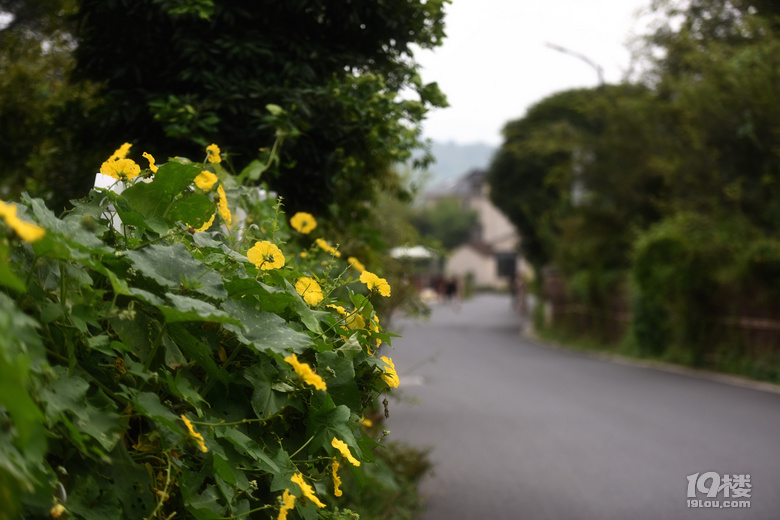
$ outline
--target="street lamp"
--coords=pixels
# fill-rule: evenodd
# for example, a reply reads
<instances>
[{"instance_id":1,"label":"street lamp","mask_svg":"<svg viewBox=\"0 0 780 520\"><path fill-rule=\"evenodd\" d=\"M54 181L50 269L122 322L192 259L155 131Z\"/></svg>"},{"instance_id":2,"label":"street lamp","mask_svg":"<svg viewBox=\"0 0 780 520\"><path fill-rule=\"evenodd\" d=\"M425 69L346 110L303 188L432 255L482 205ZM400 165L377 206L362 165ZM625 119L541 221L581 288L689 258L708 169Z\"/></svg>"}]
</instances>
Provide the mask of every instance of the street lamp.
<instances>
[{"instance_id":1,"label":"street lamp","mask_svg":"<svg viewBox=\"0 0 780 520\"><path fill-rule=\"evenodd\" d=\"M583 61L592 67L596 70L598 76L599 86L604 86L604 79L603 68L585 55L579 53L555 44L550 43L546 43L546 46L550 48L559 52L573 56Z\"/></svg>"}]
</instances>

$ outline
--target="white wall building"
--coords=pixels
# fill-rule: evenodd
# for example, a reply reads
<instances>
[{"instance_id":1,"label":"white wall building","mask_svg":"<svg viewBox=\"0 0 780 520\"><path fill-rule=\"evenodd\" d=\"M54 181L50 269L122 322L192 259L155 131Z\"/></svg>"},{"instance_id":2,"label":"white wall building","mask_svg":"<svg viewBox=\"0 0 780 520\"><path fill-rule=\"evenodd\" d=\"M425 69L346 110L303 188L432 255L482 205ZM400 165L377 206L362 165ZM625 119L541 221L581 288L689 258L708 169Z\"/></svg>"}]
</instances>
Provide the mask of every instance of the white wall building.
<instances>
[{"instance_id":1,"label":"white wall building","mask_svg":"<svg viewBox=\"0 0 780 520\"><path fill-rule=\"evenodd\" d=\"M486 172L482 170L474 170L426 195L429 202L444 198L459 198L465 210L474 211L478 214L479 225L472 233L470 241L456 248L448 258L445 265L445 276L457 276L462 279L470 278L476 288L507 289L511 272L519 273L526 268L517 252L520 238L514 227L508 220L489 200L489 187L486 181Z\"/></svg>"}]
</instances>

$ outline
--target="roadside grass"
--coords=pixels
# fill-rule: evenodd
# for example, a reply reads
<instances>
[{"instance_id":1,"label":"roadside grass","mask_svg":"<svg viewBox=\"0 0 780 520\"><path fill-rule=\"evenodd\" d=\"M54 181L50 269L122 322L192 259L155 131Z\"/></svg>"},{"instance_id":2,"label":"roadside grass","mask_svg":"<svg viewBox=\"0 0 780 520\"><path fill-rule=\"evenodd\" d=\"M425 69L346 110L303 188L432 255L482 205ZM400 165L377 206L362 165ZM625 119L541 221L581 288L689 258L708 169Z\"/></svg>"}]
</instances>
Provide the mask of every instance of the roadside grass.
<instances>
[{"instance_id":1,"label":"roadside grass","mask_svg":"<svg viewBox=\"0 0 780 520\"><path fill-rule=\"evenodd\" d=\"M703 363L697 363L692 352L676 343L670 343L662 353L654 355L642 352L634 336L629 332L620 341L611 343L588 335L578 336L558 327L545 327L536 325L534 329L534 337L548 344L570 350L617 357L653 364L669 365L701 372L701 371L747 379L751 381L780 384L780 352L762 352L762 355L752 357L745 354L746 346L723 343L706 356Z\"/></svg>"}]
</instances>

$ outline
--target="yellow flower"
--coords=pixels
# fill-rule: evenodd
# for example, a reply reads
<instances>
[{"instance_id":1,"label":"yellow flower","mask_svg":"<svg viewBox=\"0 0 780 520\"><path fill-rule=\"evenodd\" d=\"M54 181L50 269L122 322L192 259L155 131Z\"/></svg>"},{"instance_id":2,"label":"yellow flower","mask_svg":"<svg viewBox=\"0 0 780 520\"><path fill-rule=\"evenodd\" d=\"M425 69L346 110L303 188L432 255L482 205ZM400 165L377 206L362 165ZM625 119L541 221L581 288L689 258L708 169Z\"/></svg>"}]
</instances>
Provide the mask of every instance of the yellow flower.
<instances>
[{"instance_id":1,"label":"yellow flower","mask_svg":"<svg viewBox=\"0 0 780 520\"><path fill-rule=\"evenodd\" d=\"M379 326L379 319L376 313L370 323L370 327L369 325L370 330L376 333L380 333L381 331L380 327ZM381 345L382 341L381 339L376 339L376 346L377 348Z\"/></svg>"},{"instance_id":2,"label":"yellow flower","mask_svg":"<svg viewBox=\"0 0 780 520\"><path fill-rule=\"evenodd\" d=\"M314 373L312 369L307 363L299 362L296 354L292 354L284 359L284 361L290 364L298 375L304 380L304 382L314 387L315 389L325 391L327 387L323 379L318 375Z\"/></svg>"},{"instance_id":3,"label":"yellow flower","mask_svg":"<svg viewBox=\"0 0 780 520\"><path fill-rule=\"evenodd\" d=\"M110 161L115 160L127 158L126 157L132 145L131 143L125 142L116 150L108 160Z\"/></svg>"},{"instance_id":4,"label":"yellow flower","mask_svg":"<svg viewBox=\"0 0 780 520\"><path fill-rule=\"evenodd\" d=\"M151 173L155 173L157 172L159 168L155 165L155 161L154 157L150 154L146 152L143 152L143 157L147 159L149 162L149 169L153 172Z\"/></svg>"},{"instance_id":5,"label":"yellow flower","mask_svg":"<svg viewBox=\"0 0 780 520\"><path fill-rule=\"evenodd\" d=\"M66 511L66 508L61 504L56 504L50 511L49 513L52 518L57 519L61 517Z\"/></svg>"},{"instance_id":6,"label":"yellow flower","mask_svg":"<svg viewBox=\"0 0 780 520\"><path fill-rule=\"evenodd\" d=\"M336 256L336 257L340 257L341 253L339 252L326 241L323 238L319 238L314 241L320 248L327 252Z\"/></svg>"},{"instance_id":7,"label":"yellow flower","mask_svg":"<svg viewBox=\"0 0 780 520\"><path fill-rule=\"evenodd\" d=\"M132 179L140 174L140 166L131 159L120 158L114 160L110 159L102 164L100 169L100 173L114 178L123 180L125 179L129 180Z\"/></svg>"},{"instance_id":8,"label":"yellow flower","mask_svg":"<svg viewBox=\"0 0 780 520\"><path fill-rule=\"evenodd\" d=\"M212 144L206 147L207 154L207 161L210 163L221 163L221 155L220 157L221 150L216 144Z\"/></svg>"},{"instance_id":9,"label":"yellow flower","mask_svg":"<svg viewBox=\"0 0 780 520\"><path fill-rule=\"evenodd\" d=\"M261 270L269 270L281 268L285 265L285 258L280 249L274 244L268 241L256 242L254 246L247 251L247 258Z\"/></svg>"},{"instance_id":10,"label":"yellow flower","mask_svg":"<svg viewBox=\"0 0 780 520\"><path fill-rule=\"evenodd\" d=\"M367 428L369 428L373 426L373 421L370 420L363 417L361 417L361 425Z\"/></svg>"},{"instance_id":11,"label":"yellow flower","mask_svg":"<svg viewBox=\"0 0 780 520\"><path fill-rule=\"evenodd\" d=\"M356 310L349 314L342 306L332 305L328 305L327 307L335 309L340 315L344 316L346 326L351 329L360 329L365 328L365 319Z\"/></svg>"},{"instance_id":12,"label":"yellow flower","mask_svg":"<svg viewBox=\"0 0 780 520\"><path fill-rule=\"evenodd\" d=\"M208 451L203 438L201 434L195 431L191 422L186 416L182 414L181 417L188 429L191 436L195 439L198 444L200 448L204 453Z\"/></svg>"},{"instance_id":13,"label":"yellow flower","mask_svg":"<svg viewBox=\"0 0 780 520\"><path fill-rule=\"evenodd\" d=\"M334 495L339 498L343 494L340 488L341 483L342 483L341 479L338 475L339 464L338 461L334 461L332 465L332 476L334 487Z\"/></svg>"},{"instance_id":14,"label":"yellow flower","mask_svg":"<svg viewBox=\"0 0 780 520\"><path fill-rule=\"evenodd\" d=\"M322 290L318 283L313 278L307 277L301 277L296 283L295 288L298 293L303 297L304 301L310 305L315 306L323 300Z\"/></svg>"},{"instance_id":15,"label":"yellow flower","mask_svg":"<svg viewBox=\"0 0 780 520\"><path fill-rule=\"evenodd\" d=\"M287 515L288 511L292 510L294 506L295 496L289 493L289 489L285 489L282 498L282 506L279 512L278 520L287 520Z\"/></svg>"},{"instance_id":16,"label":"yellow flower","mask_svg":"<svg viewBox=\"0 0 780 520\"><path fill-rule=\"evenodd\" d=\"M398 388L400 381L395 368L394 364L390 358L386 356L382 356L380 359L385 362L387 366L383 367L384 373L381 377L389 387L393 388Z\"/></svg>"},{"instance_id":17,"label":"yellow flower","mask_svg":"<svg viewBox=\"0 0 780 520\"><path fill-rule=\"evenodd\" d=\"M199 228L195 229L195 232L202 232L208 230L211 226L212 225L216 215L212 214L210 219L206 222Z\"/></svg>"},{"instance_id":18,"label":"yellow flower","mask_svg":"<svg viewBox=\"0 0 780 520\"><path fill-rule=\"evenodd\" d=\"M304 212L297 212L290 220L290 225L296 230L304 234L308 234L317 227L317 222L311 214Z\"/></svg>"},{"instance_id":19,"label":"yellow flower","mask_svg":"<svg viewBox=\"0 0 780 520\"><path fill-rule=\"evenodd\" d=\"M214 173L204 170L199 175L195 177L194 181L197 187L205 191L209 191L217 181L218 179Z\"/></svg>"},{"instance_id":20,"label":"yellow flower","mask_svg":"<svg viewBox=\"0 0 780 520\"><path fill-rule=\"evenodd\" d=\"M13 204L7 204L0 200L0 214L5 220L9 227L11 227L22 240L32 243L42 238L45 234L45 229L37 225L23 221L17 217L17 207Z\"/></svg>"},{"instance_id":21,"label":"yellow flower","mask_svg":"<svg viewBox=\"0 0 780 520\"><path fill-rule=\"evenodd\" d=\"M349 462L355 466L360 466L360 461L359 461L353 457L346 443L335 437L331 440L331 445L341 453L343 457L347 459Z\"/></svg>"},{"instance_id":22,"label":"yellow flower","mask_svg":"<svg viewBox=\"0 0 780 520\"><path fill-rule=\"evenodd\" d=\"M227 198L223 186L219 185L217 190L218 194L218 199L217 203L219 212L221 217L226 224L229 225L232 223L232 216L230 211L228 207Z\"/></svg>"},{"instance_id":23,"label":"yellow flower","mask_svg":"<svg viewBox=\"0 0 780 520\"><path fill-rule=\"evenodd\" d=\"M327 252L329 252L333 251L333 249L325 240L321 238L316 238L315 242L319 247Z\"/></svg>"},{"instance_id":24,"label":"yellow flower","mask_svg":"<svg viewBox=\"0 0 780 520\"><path fill-rule=\"evenodd\" d=\"M296 473L291 479L291 481L297 484L301 489L303 495L316 505L321 508L326 507L316 496L312 487L304 481L301 473Z\"/></svg>"},{"instance_id":25,"label":"yellow flower","mask_svg":"<svg viewBox=\"0 0 780 520\"><path fill-rule=\"evenodd\" d=\"M347 261L350 265L358 271L362 273L366 270L365 266L354 257L349 257Z\"/></svg>"},{"instance_id":26,"label":"yellow flower","mask_svg":"<svg viewBox=\"0 0 780 520\"><path fill-rule=\"evenodd\" d=\"M360 277L360 281L366 284L367 288L371 291L377 290L381 296L389 297L391 292L391 288L388 282L384 278L380 278L376 275L367 271L363 271Z\"/></svg>"}]
</instances>

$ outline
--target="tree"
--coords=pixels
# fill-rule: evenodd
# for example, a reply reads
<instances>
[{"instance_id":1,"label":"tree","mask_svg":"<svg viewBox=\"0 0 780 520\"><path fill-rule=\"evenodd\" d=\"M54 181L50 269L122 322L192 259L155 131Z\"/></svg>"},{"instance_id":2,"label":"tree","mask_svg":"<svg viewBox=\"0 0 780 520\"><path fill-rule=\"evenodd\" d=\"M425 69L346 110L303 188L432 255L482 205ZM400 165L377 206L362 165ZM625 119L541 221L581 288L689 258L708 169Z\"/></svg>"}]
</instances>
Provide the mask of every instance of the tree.
<instances>
[{"instance_id":1,"label":"tree","mask_svg":"<svg viewBox=\"0 0 780 520\"><path fill-rule=\"evenodd\" d=\"M91 108L93 86L87 83L74 86L68 82L68 73L72 68L70 28L64 14L75 8L71 0L42 0L38 2L15 0L0 0L0 12L7 16L7 24L0 29L0 138L0 154L3 158L3 173L0 184L4 197L18 195L23 189L44 197L56 207L62 208L68 197L58 195L74 193L75 189L70 183L77 174L83 174L85 150L74 150L74 121Z\"/></svg>"},{"instance_id":2,"label":"tree","mask_svg":"<svg viewBox=\"0 0 780 520\"><path fill-rule=\"evenodd\" d=\"M478 224L478 214L474 211L464 210L462 203L456 198L443 198L437 200L433 206L417 208L410 216L411 223L417 230L421 237L434 240L440 243L445 250L452 250L461 245L468 242L474 229Z\"/></svg>"},{"instance_id":3,"label":"tree","mask_svg":"<svg viewBox=\"0 0 780 520\"><path fill-rule=\"evenodd\" d=\"M389 167L409 158L412 149L421 147L419 124L429 108L447 104L436 84L423 84L413 58L413 47L430 48L440 44L444 35L443 8L447 0L397 2L301 0L280 2L237 0L79 0L77 60L79 77L103 82L104 108L90 119L93 143L110 153L119 142L130 141L151 152L163 153L176 148L198 157L207 143L216 142L240 166L264 154L257 149L271 146L280 123L287 134L276 173L265 179L284 198L288 211L303 209L324 216L345 220L361 218L378 190L395 186L402 192ZM281 116L268 113L269 103L286 110ZM418 99L401 99L399 91L409 89Z\"/></svg>"}]
</instances>

